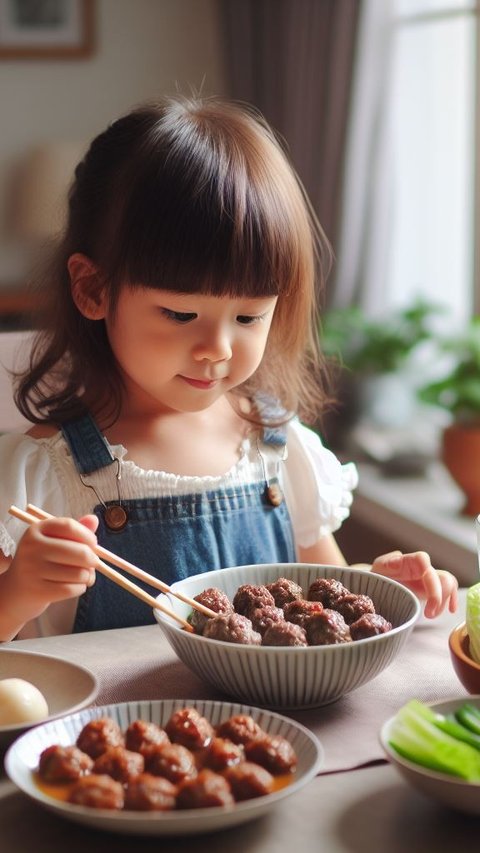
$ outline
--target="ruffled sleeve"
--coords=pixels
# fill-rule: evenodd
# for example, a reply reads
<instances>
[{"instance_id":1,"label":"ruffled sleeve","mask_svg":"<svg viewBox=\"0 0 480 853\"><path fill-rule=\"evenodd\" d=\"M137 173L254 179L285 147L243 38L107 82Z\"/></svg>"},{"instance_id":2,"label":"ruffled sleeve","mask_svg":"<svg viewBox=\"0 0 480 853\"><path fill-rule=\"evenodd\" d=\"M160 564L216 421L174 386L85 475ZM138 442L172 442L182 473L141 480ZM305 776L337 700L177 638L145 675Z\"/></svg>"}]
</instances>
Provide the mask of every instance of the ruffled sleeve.
<instances>
[{"instance_id":1,"label":"ruffled sleeve","mask_svg":"<svg viewBox=\"0 0 480 853\"><path fill-rule=\"evenodd\" d=\"M333 453L323 446L318 435L301 424L297 419L289 424L287 441L288 455L284 468L283 487L293 526L297 545L304 548L311 547L322 537L337 530L349 515L352 501L352 492L358 484L358 476L356 466L352 463L342 464Z\"/></svg>"},{"instance_id":2,"label":"ruffled sleeve","mask_svg":"<svg viewBox=\"0 0 480 853\"><path fill-rule=\"evenodd\" d=\"M17 544L26 529L25 524L9 515L8 510L14 504L23 510L29 502L42 507L52 514L65 515L65 504L64 495L48 451L49 440L37 440L23 434L16 433L0 436L0 463L1 479L0 502L0 550L8 557L14 557Z\"/></svg>"}]
</instances>

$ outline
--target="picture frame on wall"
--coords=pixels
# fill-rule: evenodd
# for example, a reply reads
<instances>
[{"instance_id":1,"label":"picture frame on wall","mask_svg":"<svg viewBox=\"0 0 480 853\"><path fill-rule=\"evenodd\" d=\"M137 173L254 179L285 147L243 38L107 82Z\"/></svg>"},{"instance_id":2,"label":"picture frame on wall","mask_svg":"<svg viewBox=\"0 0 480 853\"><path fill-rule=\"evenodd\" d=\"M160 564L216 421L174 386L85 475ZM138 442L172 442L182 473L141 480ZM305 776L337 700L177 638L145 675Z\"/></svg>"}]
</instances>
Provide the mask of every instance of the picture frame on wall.
<instances>
[{"instance_id":1,"label":"picture frame on wall","mask_svg":"<svg viewBox=\"0 0 480 853\"><path fill-rule=\"evenodd\" d=\"M93 18L93 0L0 0L0 59L64 59L89 57L93 52L94 45Z\"/></svg>"}]
</instances>

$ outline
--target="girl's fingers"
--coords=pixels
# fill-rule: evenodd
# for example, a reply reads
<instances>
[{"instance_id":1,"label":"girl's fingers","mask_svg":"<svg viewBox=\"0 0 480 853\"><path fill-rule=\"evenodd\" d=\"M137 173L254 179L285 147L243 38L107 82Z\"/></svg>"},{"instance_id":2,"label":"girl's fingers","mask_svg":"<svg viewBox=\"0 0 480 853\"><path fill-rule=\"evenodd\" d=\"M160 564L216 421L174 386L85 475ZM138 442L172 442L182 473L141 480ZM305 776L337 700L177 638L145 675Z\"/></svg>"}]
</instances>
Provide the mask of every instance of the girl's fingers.
<instances>
[{"instance_id":1,"label":"girl's fingers","mask_svg":"<svg viewBox=\"0 0 480 853\"><path fill-rule=\"evenodd\" d=\"M454 613L458 605L458 598L457 594L458 584L454 576L448 572L438 571L433 568L429 556L424 552L419 552L403 555L398 550L377 558L372 567L374 571L402 582L418 595L426 600L424 612L427 618L433 618L443 611L448 602L449 610Z\"/></svg>"},{"instance_id":2,"label":"girl's fingers","mask_svg":"<svg viewBox=\"0 0 480 853\"><path fill-rule=\"evenodd\" d=\"M37 522L29 528L33 535L37 534L45 537L63 539L70 541L84 543L94 549L97 543L97 540L93 529L95 520L95 530L98 523L96 517L88 515L83 517L82 522L71 518L52 518Z\"/></svg>"},{"instance_id":3,"label":"girl's fingers","mask_svg":"<svg viewBox=\"0 0 480 853\"><path fill-rule=\"evenodd\" d=\"M93 514L89 514L82 517L77 521L81 524L94 533L95 533L98 527L99 521L98 517Z\"/></svg>"}]
</instances>

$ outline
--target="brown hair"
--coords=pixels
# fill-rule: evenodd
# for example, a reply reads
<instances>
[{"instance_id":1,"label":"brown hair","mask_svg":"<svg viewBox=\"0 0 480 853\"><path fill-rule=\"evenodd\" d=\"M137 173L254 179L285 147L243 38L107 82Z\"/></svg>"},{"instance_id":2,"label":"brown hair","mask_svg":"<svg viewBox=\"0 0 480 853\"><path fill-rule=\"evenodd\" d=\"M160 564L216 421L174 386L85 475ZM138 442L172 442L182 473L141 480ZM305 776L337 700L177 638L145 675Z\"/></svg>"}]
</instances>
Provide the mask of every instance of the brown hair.
<instances>
[{"instance_id":1,"label":"brown hair","mask_svg":"<svg viewBox=\"0 0 480 853\"><path fill-rule=\"evenodd\" d=\"M279 296L264 357L255 374L236 392L251 397L259 392L274 396L287 412L297 412L307 423L317 421L324 399L321 364L316 337L318 300L331 253L299 180L282 145L261 115L251 107L210 98L172 98L141 106L116 121L95 138L76 172L69 196L69 214L66 229L45 278L46 303L42 326L32 352L31 365L17 384L16 403L22 414L32 421L61 420L77 412L80 394L92 409L107 395L111 420L118 416L121 394L121 382L102 322L85 319L72 300L67 261L74 252L84 253L99 266L113 309L122 286L145 286L193 294Z\"/></svg>"}]
</instances>

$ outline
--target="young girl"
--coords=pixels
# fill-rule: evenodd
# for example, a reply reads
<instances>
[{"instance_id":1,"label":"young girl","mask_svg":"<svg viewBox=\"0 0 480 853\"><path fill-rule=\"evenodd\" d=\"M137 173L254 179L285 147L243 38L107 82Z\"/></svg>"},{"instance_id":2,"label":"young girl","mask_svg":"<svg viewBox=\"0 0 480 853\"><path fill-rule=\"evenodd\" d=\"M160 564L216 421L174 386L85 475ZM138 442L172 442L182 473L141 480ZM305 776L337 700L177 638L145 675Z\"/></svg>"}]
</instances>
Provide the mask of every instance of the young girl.
<instances>
[{"instance_id":1,"label":"young girl","mask_svg":"<svg viewBox=\"0 0 480 853\"><path fill-rule=\"evenodd\" d=\"M48 276L49 294L47 321L16 391L17 406L34 424L27 434L0 438L1 501L0 512L0 639L110 628L152 622L152 610L93 570L95 541L168 582L211 569L255 563L295 561L345 565L332 535L348 514L357 472L352 464L343 466L300 421L316 421L323 400L314 328L317 324L316 291L329 253L300 184L273 132L253 109L218 101L174 98L140 108L112 123L94 142L78 167L70 193L68 225ZM426 600L425 613L432 618L446 607L455 610L457 581L448 573L433 570L427 555L394 553L376 559L373 570L404 582ZM27 527L7 514L11 503L24 508L31 501L56 517Z\"/></svg>"}]
</instances>

